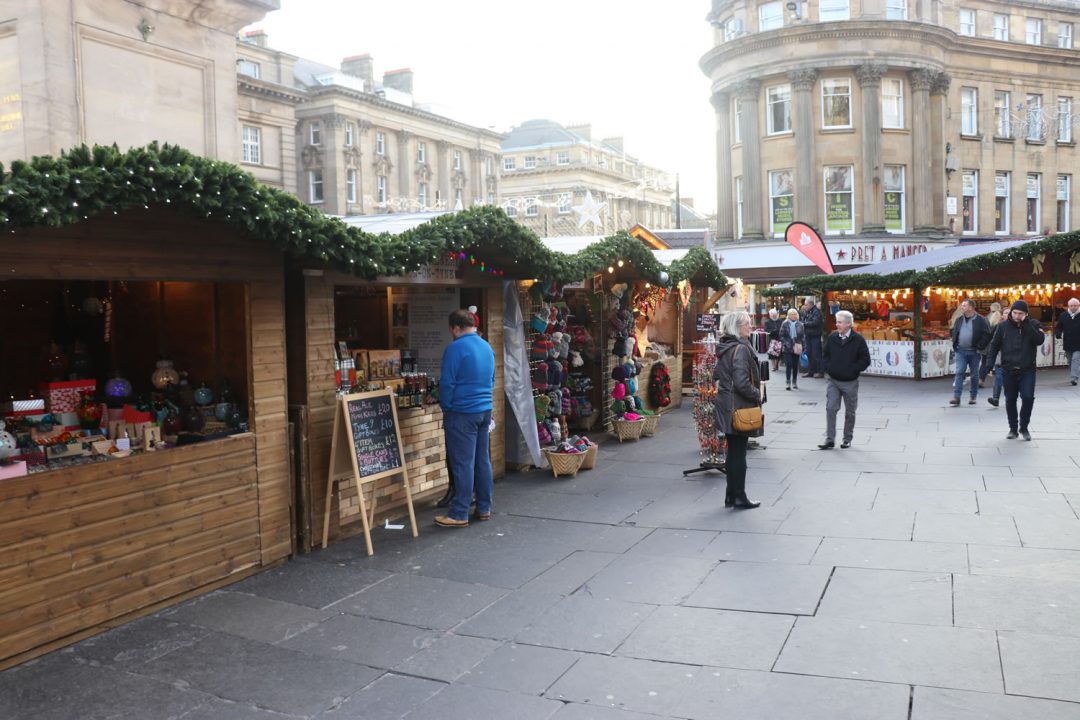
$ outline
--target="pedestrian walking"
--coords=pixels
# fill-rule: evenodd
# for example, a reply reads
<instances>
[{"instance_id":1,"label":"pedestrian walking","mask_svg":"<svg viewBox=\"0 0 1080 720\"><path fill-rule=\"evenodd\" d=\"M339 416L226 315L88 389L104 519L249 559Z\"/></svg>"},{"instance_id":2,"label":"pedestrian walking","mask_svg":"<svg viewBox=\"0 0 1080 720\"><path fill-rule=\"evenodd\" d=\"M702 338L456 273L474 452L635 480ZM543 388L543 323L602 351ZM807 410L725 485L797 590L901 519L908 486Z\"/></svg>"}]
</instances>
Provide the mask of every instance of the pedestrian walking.
<instances>
[{"instance_id":1,"label":"pedestrian walking","mask_svg":"<svg viewBox=\"0 0 1080 720\"><path fill-rule=\"evenodd\" d=\"M976 404L981 360L984 352L990 341L991 333L989 324L985 318L978 314L972 300L966 299L960 303L960 314L953 325L951 331L955 360L955 375L953 391L953 397L950 401L950 405L959 406L965 378L970 370L970 386L969 405Z\"/></svg>"},{"instance_id":2,"label":"pedestrian walking","mask_svg":"<svg viewBox=\"0 0 1080 720\"><path fill-rule=\"evenodd\" d=\"M824 326L824 316L812 297L807 297L803 306L802 319L806 341L806 350L808 357L808 370L804 377L815 377L820 378L824 377L822 333Z\"/></svg>"},{"instance_id":3,"label":"pedestrian walking","mask_svg":"<svg viewBox=\"0 0 1080 720\"><path fill-rule=\"evenodd\" d=\"M825 374L827 379L826 398L826 426L825 441L817 447L823 450L835 448L836 418L842 399L845 409L845 418L841 448L848 448L852 444L858 400L859 375L871 365L869 349L864 338L853 329L853 316L849 311L841 310L835 316L837 330L831 333L825 341L823 353Z\"/></svg>"},{"instance_id":4,"label":"pedestrian walking","mask_svg":"<svg viewBox=\"0 0 1080 720\"><path fill-rule=\"evenodd\" d=\"M436 516L435 523L444 527L464 527L469 525L469 511L475 491L476 509L474 520L489 520L491 515L493 488L493 476L489 453L489 427L491 420L495 371L495 357L491 346L477 334L475 315L466 310L454 310L449 317L449 327L453 340L442 354L439 403L442 409L447 449L447 459L454 476L454 495L446 515Z\"/></svg>"},{"instance_id":5,"label":"pedestrian walking","mask_svg":"<svg viewBox=\"0 0 1080 720\"><path fill-rule=\"evenodd\" d=\"M768 354L772 362L772 370L777 372L783 352L779 337L779 331L783 321L779 318L779 311L775 308L771 308L768 312L768 318L764 323L764 328L768 337Z\"/></svg>"},{"instance_id":6,"label":"pedestrian walking","mask_svg":"<svg viewBox=\"0 0 1080 720\"><path fill-rule=\"evenodd\" d=\"M785 362L787 390L798 389L799 365L801 356L805 342L805 333L803 324L799 319L798 311L792 308L788 312L779 332L782 349L782 356Z\"/></svg>"},{"instance_id":7,"label":"pedestrian walking","mask_svg":"<svg viewBox=\"0 0 1080 720\"><path fill-rule=\"evenodd\" d=\"M727 442L725 507L752 509L761 504L751 500L746 495L747 451L749 438L763 436L763 417L760 413L761 405L761 383L757 356L748 339L750 335L750 317L744 310L724 314L720 324L720 334L716 348L717 359L712 377L716 381L715 416L717 432L724 433ZM756 428L737 428L736 411L760 418L762 423Z\"/></svg>"},{"instance_id":8,"label":"pedestrian walking","mask_svg":"<svg viewBox=\"0 0 1080 720\"><path fill-rule=\"evenodd\" d=\"M1063 340L1063 348L1066 356L1069 361L1070 373L1070 384L1076 386L1080 377L1080 299L1072 298L1067 302L1067 310L1059 315L1055 328L1055 338Z\"/></svg>"},{"instance_id":9,"label":"pedestrian walking","mask_svg":"<svg viewBox=\"0 0 1080 720\"><path fill-rule=\"evenodd\" d=\"M1031 440L1029 425L1033 407L1036 378L1036 350L1045 340L1045 336L1038 322L1028 316L1028 305L1023 299L1014 301L1010 309L1009 317L998 324L989 347L988 354L994 355L1000 352L999 364L1001 368L1006 405L1006 412L1009 428L1007 439L1015 439L1020 435L1027 441ZM1017 410L1017 396L1022 400L1018 416Z\"/></svg>"},{"instance_id":10,"label":"pedestrian walking","mask_svg":"<svg viewBox=\"0 0 1080 720\"><path fill-rule=\"evenodd\" d=\"M996 368L996 359L987 355L986 349L984 349L980 364L979 375L979 388L984 387L985 379L989 372ZM993 302L990 306L990 312L986 318L991 331L991 336L996 326L1002 318L1000 302ZM997 386L997 374L995 371L995 386Z\"/></svg>"}]
</instances>

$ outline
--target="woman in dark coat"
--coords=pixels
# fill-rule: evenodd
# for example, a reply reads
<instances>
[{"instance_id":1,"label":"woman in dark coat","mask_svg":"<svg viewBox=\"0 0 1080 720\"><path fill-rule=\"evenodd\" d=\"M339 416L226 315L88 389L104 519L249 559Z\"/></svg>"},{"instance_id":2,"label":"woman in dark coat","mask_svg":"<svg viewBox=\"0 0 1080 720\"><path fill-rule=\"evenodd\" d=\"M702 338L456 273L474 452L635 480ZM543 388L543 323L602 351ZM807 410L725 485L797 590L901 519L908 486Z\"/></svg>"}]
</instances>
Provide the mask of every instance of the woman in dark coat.
<instances>
[{"instance_id":1,"label":"woman in dark coat","mask_svg":"<svg viewBox=\"0 0 1080 720\"><path fill-rule=\"evenodd\" d=\"M724 507L755 508L761 504L747 498L745 487L747 467L746 457L749 438L764 435L762 430L745 433L737 432L732 426L732 415L736 409L761 407L761 385L757 355L748 340L750 333L750 317L745 311L727 313L720 322L720 335L716 350L717 360L713 373L717 391L715 401L717 431L724 433L727 441L726 465L727 487Z\"/></svg>"},{"instance_id":2,"label":"woman in dark coat","mask_svg":"<svg viewBox=\"0 0 1080 720\"><path fill-rule=\"evenodd\" d=\"M779 367L779 363L781 359L782 349L774 353L775 346L772 342L780 343L780 329L783 321L779 316L779 312L777 308L773 308L768 311L768 318L764 323L764 329L768 335L769 345L769 355L772 362L772 367L773 371L777 371Z\"/></svg>"}]
</instances>

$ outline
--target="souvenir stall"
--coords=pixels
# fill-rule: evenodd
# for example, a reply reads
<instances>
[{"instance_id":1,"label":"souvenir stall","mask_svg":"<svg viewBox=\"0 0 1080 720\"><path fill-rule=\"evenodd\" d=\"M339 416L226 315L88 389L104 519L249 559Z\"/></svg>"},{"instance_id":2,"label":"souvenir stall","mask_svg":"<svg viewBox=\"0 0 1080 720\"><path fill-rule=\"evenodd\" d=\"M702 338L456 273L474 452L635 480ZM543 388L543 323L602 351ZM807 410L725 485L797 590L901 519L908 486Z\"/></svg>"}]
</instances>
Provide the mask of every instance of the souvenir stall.
<instances>
[{"instance_id":1,"label":"souvenir stall","mask_svg":"<svg viewBox=\"0 0 1080 720\"><path fill-rule=\"evenodd\" d=\"M15 164L0 180L0 224L4 226L0 281L0 316L7 319L0 351L0 542L3 585L0 615L0 666L9 666L122 621L234 581L288 556L291 551L289 450L285 402L285 320L281 276L285 243L278 226L251 220L239 222L234 214L244 203L281 212L297 203L260 186L233 166L196 157L178 149L153 147L121 153L114 148L77 149L65 156Z\"/></svg>"},{"instance_id":2,"label":"souvenir stall","mask_svg":"<svg viewBox=\"0 0 1080 720\"><path fill-rule=\"evenodd\" d=\"M1080 282L1080 233L1073 232L1039 240L997 242L962 245L933 252L934 265L929 264L927 255L904 258L830 276L813 276L793 281L790 288L777 288L773 292L824 292L830 327L836 311L843 309L853 312L857 328L867 340L873 362L866 375L918 378L950 377L954 374L951 328L962 300L973 299L979 312L987 315L993 302L999 302L1005 314L1014 300L1023 299L1028 303L1031 317L1040 322L1047 337L1036 358L1040 368L1067 364L1061 344L1053 338L1055 321Z\"/></svg>"}]
</instances>

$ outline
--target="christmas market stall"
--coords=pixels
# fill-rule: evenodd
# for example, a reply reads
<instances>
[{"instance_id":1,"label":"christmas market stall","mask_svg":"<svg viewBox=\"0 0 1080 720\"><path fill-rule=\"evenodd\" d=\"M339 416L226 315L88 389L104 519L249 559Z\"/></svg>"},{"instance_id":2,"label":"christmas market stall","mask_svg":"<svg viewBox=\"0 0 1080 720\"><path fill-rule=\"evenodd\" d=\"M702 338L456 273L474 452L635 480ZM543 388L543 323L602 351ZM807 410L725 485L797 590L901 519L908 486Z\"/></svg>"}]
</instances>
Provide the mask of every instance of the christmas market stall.
<instances>
[{"instance_id":1,"label":"christmas market stall","mask_svg":"<svg viewBox=\"0 0 1080 720\"><path fill-rule=\"evenodd\" d=\"M830 325L837 310L846 309L854 314L857 329L867 338L873 363L866 374L920 379L950 376L954 373L950 330L962 300L971 299L980 313L987 316L996 302L1005 314L1013 301L1021 298L1028 303L1032 317L1040 322L1047 337L1036 360L1039 367L1066 365L1063 346L1053 338L1055 322L1080 282L1080 232L1071 232L1040 239L969 243L831 275L809 275L768 291L775 294L821 295Z\"/></svg>"},{"instance_id":2,"label":"christmas market stall","mask_svg":"<svg viewBox=\"0 0 1080 720\"><path fill-rule=\"evenodd\" d=\"M120 621L231 582L287 557L291 551L291 486L285 391L284 252L321 257L330 239L307 234L325 220L291 196L264 188L233 165L195 157L178 148L152 146L121 153L114 147L81 148L0 169L0 315L6 319L0 354L0 565L0 665L10 665Z\"/></svg>"}]
</instances>

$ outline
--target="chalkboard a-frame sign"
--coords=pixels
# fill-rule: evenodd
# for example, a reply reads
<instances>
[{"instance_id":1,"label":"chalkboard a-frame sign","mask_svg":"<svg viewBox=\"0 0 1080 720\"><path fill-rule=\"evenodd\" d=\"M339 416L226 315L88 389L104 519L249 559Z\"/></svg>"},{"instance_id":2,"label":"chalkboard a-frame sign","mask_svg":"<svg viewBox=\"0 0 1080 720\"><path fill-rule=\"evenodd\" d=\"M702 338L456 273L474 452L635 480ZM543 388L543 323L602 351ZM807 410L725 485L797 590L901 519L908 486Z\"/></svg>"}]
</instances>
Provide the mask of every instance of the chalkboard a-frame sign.
<instances>
[{"instance_id":1,"label":"chalkboard a-frame sign","mask_svg":"<svg viewBox=\"0 0 1080 720\"><path fill-rule=\"evenodd\" d=\"M336 405L326 492L322 546L327 547L334 481L351 478L356 482L367 553L372 556L371 524L374 518L376 497L373 491L370 517L364 498L363 485L385 477L401 474L413 537L418 535L409 479L405 462L393 391L389 390L352 394L340 397Z\"/></svg>"}]
</instances>

